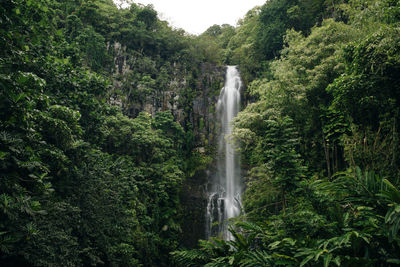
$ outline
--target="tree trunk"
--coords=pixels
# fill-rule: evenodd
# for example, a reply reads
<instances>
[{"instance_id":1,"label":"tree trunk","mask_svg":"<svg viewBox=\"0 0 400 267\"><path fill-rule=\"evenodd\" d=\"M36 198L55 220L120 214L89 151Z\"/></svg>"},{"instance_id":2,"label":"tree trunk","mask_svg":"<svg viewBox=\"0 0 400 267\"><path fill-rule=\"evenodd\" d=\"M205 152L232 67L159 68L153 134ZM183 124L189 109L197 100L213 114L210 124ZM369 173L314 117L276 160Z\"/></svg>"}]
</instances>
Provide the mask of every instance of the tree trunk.
<instances>
[{"instance_id":1,"label":"tree trunk","mask_svg":"<svg viewBox=\"0 0 400 267\"><path fill-rule=\"evenodd\" d=\"M323 143L325 155L326 165L327 165L328 177L330 181L331 179L331 170L330 157L329 148L329 144L327 144L325 138L324 134L322 134Z\"/></svg>"}]
</instances>

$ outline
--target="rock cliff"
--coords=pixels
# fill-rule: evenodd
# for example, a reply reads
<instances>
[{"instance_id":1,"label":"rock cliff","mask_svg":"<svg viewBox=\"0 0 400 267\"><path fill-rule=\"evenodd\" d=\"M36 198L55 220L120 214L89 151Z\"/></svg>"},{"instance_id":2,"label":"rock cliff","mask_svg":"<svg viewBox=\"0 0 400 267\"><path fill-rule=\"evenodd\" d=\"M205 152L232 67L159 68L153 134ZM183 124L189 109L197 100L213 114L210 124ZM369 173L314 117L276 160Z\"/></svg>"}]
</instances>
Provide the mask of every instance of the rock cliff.
<instances>
[{"instance_id":1,"label":"rock cliff","mask_svg":"<svg viewBox=\"0 0 400 267\"><path fill-rule=\"evenodd\" d=\"M194 68L175 62L162 66L156 66L155 61L141 54L129 52L125 46L118 43L108 44L114 59L113 78L113 87L109 99L110 103L119 106L127 116L134 117L144 110L154 116L156 112L170 110L177 121L179 121L186 131L193 131L193 142L189 149L199 157L212 159L215 153L217 140L216 130L219 126L216 117L216 105L220 91L224 84L225 74L225 67L206 63L202 63ZM193 167L185 182L181 193L182 213L182 245L186 247L193 247L197 245L197 240L205 238L205 214L207 202L207 184L215 164L212 160L205 165Z\"/></svg>"}]
</instances>

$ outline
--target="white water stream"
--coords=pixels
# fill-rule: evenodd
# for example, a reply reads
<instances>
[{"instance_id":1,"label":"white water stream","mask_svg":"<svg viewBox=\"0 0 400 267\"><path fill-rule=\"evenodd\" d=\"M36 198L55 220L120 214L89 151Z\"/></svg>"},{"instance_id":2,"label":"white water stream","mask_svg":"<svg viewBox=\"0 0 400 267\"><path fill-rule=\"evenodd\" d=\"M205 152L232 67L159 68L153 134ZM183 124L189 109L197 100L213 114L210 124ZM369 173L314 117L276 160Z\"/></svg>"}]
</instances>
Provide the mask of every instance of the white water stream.
<instances>
[{"instance_id":1,"label":"white water stream","mask_svg":"<svg viewBox=\"0 0 400 267\"><path fill-rule=\"evenodd\" d=\"M221 237L226 240L230 240L233 238L231 234L228 230L228 219L240 216L241 204L240 198L242 190L242 186L240 174L240 169L239 156L234 147L228 140L232 130L232 119L236 116L239 111L240 105L240 91L242 83L239 72L235 66L227 66L225 85L221 90L217 106L217 110L221 126L218 148L217 169L217 174L213 182L212 189L209 195L206 218L206 234L207 238L214 236Z\"/></svg>"}]
</instances>

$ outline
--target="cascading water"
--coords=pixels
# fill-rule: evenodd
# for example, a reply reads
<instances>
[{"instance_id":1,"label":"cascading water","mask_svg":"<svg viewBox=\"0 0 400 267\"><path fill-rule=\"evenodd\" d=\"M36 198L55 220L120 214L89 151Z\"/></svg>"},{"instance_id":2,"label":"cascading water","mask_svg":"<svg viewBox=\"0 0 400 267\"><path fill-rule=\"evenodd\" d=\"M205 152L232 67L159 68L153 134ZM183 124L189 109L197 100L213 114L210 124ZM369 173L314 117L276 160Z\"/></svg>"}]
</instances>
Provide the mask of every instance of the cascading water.
<instances>
[{"instance_id":1,"label":"cascading water","mask_svg":"<svg viewBox=\"0 0 400 267\"><path fill-rule=\"evenodd\" d=\"M213 182L211 191L209 195L206 218L206 232L207 238L214 236L219 236L229 241L233 238L228 229L227 220L240 215L241 205L240 197L242 188L240 176L240 171L239 156L234 147L228 140L232 130L231 120L236 116L239 111L240 103L240 97L241 81L239 72L235 66L227 66L225 86L221 90L217 106L217 110L221 125L221 129L218 147L217 172L216 176Z\"/></svg>"}]
</instances>

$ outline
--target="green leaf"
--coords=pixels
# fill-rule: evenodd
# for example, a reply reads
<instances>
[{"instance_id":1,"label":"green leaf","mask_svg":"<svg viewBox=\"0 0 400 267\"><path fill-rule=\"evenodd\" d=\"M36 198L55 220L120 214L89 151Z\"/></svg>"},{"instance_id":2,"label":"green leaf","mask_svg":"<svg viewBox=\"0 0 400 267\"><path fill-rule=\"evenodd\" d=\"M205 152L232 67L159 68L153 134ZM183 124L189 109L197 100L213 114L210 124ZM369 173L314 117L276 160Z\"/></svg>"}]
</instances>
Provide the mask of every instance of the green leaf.
<instances>
[{"instance_id":1,"label":"green leaf","mask_svg":"<svg viewBox=\"0 0 400 267\"><path fill-rule=\"evenodd\" d=\"M7 152L1 151L0 152L0 160L4 160L8 154Z\"/></svg>"},{"instance_id":2,"label":"green leaf","mask_svg":"<svg viewBox=\"0 0 400 267\"><path fill-rule=\"evenodd\" d=\"M332 261L338 266L342 265L341 264L340 261L340 257L339 256L335 257L336 258Z\"/></svg>"},{"instance_id":3,"label":"green leaf","mask_svg":"<svg viewBox=\"0 0 400 267\"><path fill-rule=\"evenodd\" d=\"M270 246L267 246L271 249L274 249L278 247L278 245L282 242L280 241L276 241L274 242L268 245Z\"/></svg>"},{"instance_id":4,"label":"green leaf","mask_svg":"<svg viewBox=\"0 0 400 267\"><path fill-rule=\"evenodd\" d=\"M318 261L319 257L324 253L329 251L325 249L320 251L315 255L315 261Z\"/></svg>"},{"instance_id":5,"label":"green leaf","mask_svg":"<svg viewBox=\"0 0 400 267\"><path fill-rule=\"evenodd\" d=\"M390 263L400 264L400 259L388 259L387 262Z\"/></svg>"},{"instance_id":6,"label":"green leaf","mask_svg":"<svg viewBox=\"0 0 400 267\"><path fill-rule=\"evenodd\" d=\"M329 254L325 257L324 258L324 267L328 267L330 262L331 262L333 256L331 255L333 254Z\"/></svg>"},{"instance_id":7,"label":"green leaf","mask_svg":"<svg viewBox=\"0 0 400 267\"><path fill-rule=\"evenodd\" d=\"M311 254L311 255L308 256L301 262L299 267L301 267L308 263L308 262L315 256Z\"/></svg>"}]
</instances>

